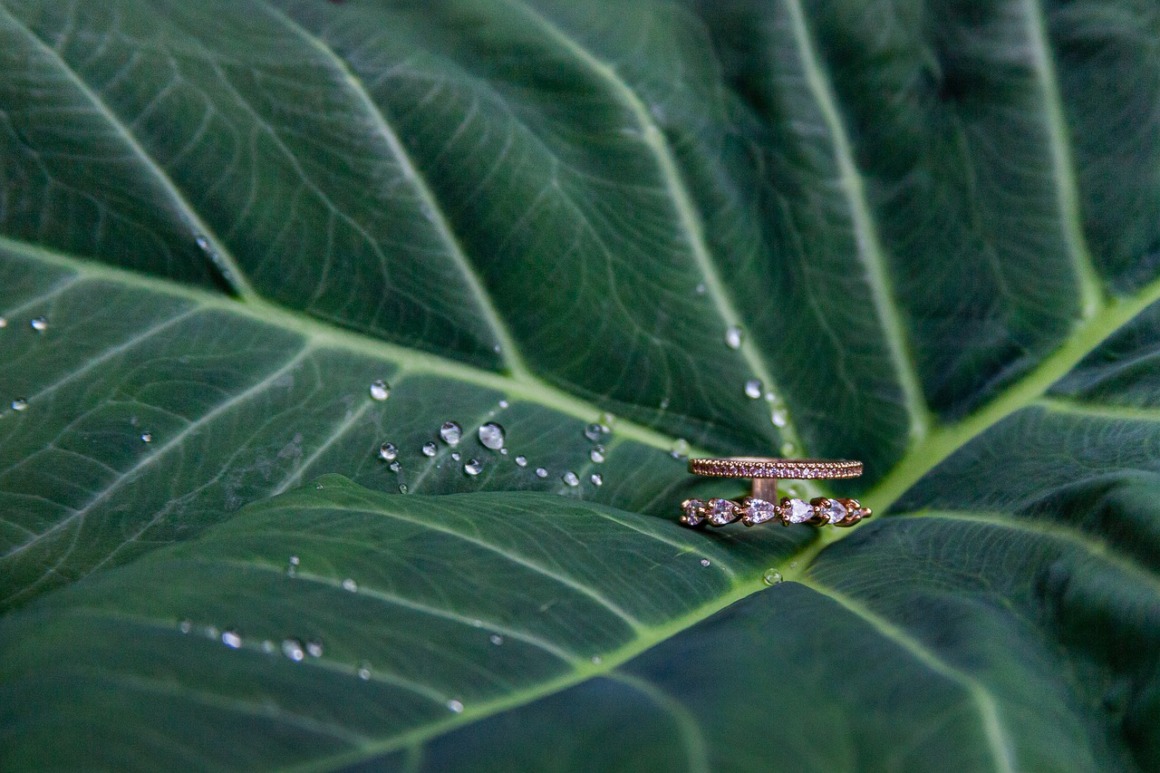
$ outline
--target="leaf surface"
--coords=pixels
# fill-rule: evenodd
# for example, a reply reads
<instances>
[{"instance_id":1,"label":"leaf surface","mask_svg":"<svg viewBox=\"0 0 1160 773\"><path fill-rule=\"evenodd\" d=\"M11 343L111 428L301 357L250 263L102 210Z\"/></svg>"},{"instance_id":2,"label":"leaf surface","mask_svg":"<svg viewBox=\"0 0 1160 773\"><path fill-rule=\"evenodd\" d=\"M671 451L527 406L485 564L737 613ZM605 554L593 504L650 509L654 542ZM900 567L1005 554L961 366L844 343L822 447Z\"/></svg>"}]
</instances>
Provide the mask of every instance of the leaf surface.
<instances>
[{"instance_id":1,"label":"leaf surface","mask_svg":"<svg viewBox=\"0 0 1160 773\"><path fill-rule=\"evenodd\" d=\"M1157 178L1155 8L1134 2L813 3L461 0L52 3L2 0L0 13L0 545L0 750L13 767L295 767L755 769L1149 769L1159 766L1157 450ZM686 453L859 457L868 471L859 483L794 492L859 494L881 516L855 529L681 529L673 515L685 496L740 495L741 484L691 479L681 457ZM478 433L490 421L504 428L502 452Z\"/></svg>"}]
</instances>

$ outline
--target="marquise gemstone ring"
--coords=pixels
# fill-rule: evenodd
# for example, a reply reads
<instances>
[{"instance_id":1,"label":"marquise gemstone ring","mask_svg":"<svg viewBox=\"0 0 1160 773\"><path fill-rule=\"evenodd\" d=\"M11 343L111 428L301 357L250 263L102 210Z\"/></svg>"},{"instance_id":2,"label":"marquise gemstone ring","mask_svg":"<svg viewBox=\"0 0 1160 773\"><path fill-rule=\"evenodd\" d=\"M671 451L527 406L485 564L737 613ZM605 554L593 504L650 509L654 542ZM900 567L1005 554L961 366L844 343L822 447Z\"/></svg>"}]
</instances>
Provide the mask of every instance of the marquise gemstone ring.
<instances>
[{"instance_id":1,"label":"marquise gemstone ring","mask_svg":"<svg viewBox=\"0 0 1160 773\"><path fill-rule=\"evenodd\" d=\"M800 524L830 525L848 527L872 515L871 510L862 506L857 500L848 498L817 497L807 502L799 498L777 497L777 479L838 479L859 477L864 467L861 462L849 460L787 459L744 457L714 459L692 459L689 463L689 471L702 476L752 479L751 495L738 501L720 498L707 500L689 499L682 503L681 523L692 528L707 525L723 526L738 520L748 526L777 521L783 525Z\"/></svg>"}]
</instances>

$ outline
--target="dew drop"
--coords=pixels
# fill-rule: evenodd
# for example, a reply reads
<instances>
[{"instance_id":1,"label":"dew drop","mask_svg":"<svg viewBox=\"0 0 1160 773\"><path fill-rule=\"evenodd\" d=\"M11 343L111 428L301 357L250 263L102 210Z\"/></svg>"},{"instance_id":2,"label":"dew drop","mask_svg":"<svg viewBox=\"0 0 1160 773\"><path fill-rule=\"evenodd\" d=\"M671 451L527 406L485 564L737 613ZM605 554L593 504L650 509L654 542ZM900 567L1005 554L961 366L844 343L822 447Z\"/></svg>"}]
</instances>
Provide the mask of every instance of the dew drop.
<instances>
[{"instance_id":1,"label":"dew drop","mask_svg":"<svg viewBox=\"0 0 1160 773\"><path fill-rule=\"evenodd\" d=\"M18 412L26 410L28 406L28 401L23 398L17 398L11 402L11 406L12 410Z\"/></svg>"},{"instance_id":2,"label":"dew drop","mask_svg":"<svg viewBox=\"0 0 1160 773\"><path fill-rule=\"evenodd\" d=\"M224 645L233 649L241 648L242 642L241 636L235 631L231 629L228 629L221 634L221 641Z\"/></svg>"},{"instance_id":3,"label":"dew drop","mask_svg":"<svg viewBox=\"0 0 1160 773\"><path fill-rule=\"evenodd\" d=\"M299 557L295 555L289 557L286 573L291 578L296 576L296 572L300 562Z\"/></svg>"},{"instance_id":4,"label":"dew drop","mask_svg":"<svg viewBox=\"0 0 1160 773\"><path fill-rule=\"evenodd\" d=\"M579 485L579 478L575 472L571 471L566 471L562 477L563 482L570 487L575 487Z\"/></svg>"},{"instance_id":5,"label":"dew drop","mask_svg":"<svg viewBox=\"0 0 1160 773\"><path fill-rule=\"evenodd\" d=\"M504 639L502 635L498 634L493 634L488 638L493 645L498 646L502 645L504 643Z\"/></svg>"},{"instance_id":6,"label":"dew drop","mask_svg":"<svg viewBox=\"0 0 1160 773\"><path fill-rule=\"evenodd\" d=\"M726 330L725 337L725 342L728 347L733 350L737 350L741 347L743 339L743 333L740 327L735 325L730 327Z\"/></svg>"},{"instance_id":7,"label":"dew drop","mask_svg":"<svg viewBox=\"0 0 1160 773\"><path fill-rule=\"evenodd\" d=\"M548 475L548 469L541 467L535 468L535 475L540 478L546 478Z\"/></svg>"},{"instance_id":8,"label":"dew drop","mask_svg":"<svg viewBox=\"0 0 1160 773\"><path fill-rule=\"evenodd\" d=\"M275 652L277 648L274 642L268 639L263 641L261 647L263 651L268 654L271 654Z\"/></svg>"},{"instance_id":9,"label":"dew drop","mask_svg":"<svg viewBox=\"0 0 1160 773\"><path fill-rule=\"evenodd\" d=\"M142 442L147 444L153 442L153 436L151 432L145 432L140 435L140 439Z\"/></svg>"},{"instance_id":10,"label":"dew drop","mask_svg":"<svg viewBox=\"0 0 1160 773\"><path fill-rule=\"evenodd\" d=\"M616 421L616 416L610 412L605 411L601 415L599 421L604 434L611 434L614 425Z\"/></svg>"},{"instance_id":11,"label":"dew drop","mask_svg":"<svg viewBox=\"0 0 1160 773\"><path fill-rule=\"evenodd\" d=\"M460 425L453 421L447 421L442 424L439 431L440 438L450 446L456 446L459 442L462 436L462 429Z\"/></svg>"},{"instance_id":12,"label":"dew drop","mask_svg":"<svg viewBox=\"0 0 1160 773\"><path fill-rule=\"evenodd\" d=\"M402 468L400 462L394 461L390 463L388 469L395 473L399 473Z\"/></svg>"},{"instance_id":13,"label":"dew drop","mask_svg":"<svg viewBox=\"0 0 1160 773\"><path fill-rule=\"evenodd\" d=\"M783 578L780 572L775 569L771 568L764 571L762 579L764 584L768 586L773 586L782 582Z\"/></svg>"},{"instance_id":14,"label":"dew drop","mask_svg":"<svg viewBox=\"0 0 1160 773\"><path fill-rule=\"evenodd\" d=\"M219 636L219 631L216 627L212 626L208 626L205 630L207 636L212 639L217 639Z\"/></svg>"},{"instance_id":15,"label":"dew drop","mask_svg":"<svg viewBox=\"0 0 1160 773\"><path fill-rule=\"evenodd\" d=\"M323 652L323 646L320 640L310 640L306 646L306 652L312 657L318 658L322 656Z\"/></svg>"},{"instance_id":16,"label":"dew drop","mask_svg":"<svg viewBox=\"0 0 1160 773\"><path fill-rule=\"evenodd\" d=\"M358 588L358 584L353 578L347 578L342 581L342 588L349 592L357 592Z\"/></svg>"},{"instance_id":17,"label":"dew drop","mask_svg":"<svg viewBox=\"0 0 1160 773\"><path fill-rule=\"evenodd\" d=\"M204 251L211 251L211 246L209 240L203 235L199 234L195 237L195 241L198 247Z\"/></svg>"},{"instance_id":18,"label":"dew drop","mask_svg":"<svg viewBox=\"0 0 1160 773\"><path fill-rule=\"evenodd\" d=\"M466 474L473 477L479 475L483 469L483 464L477 459L473 458L466 463L463 468Z\"/></svg>"},{"instance_id":19,"label":"dew drop","mask_svg":"<svg viewBox=\"0 0 1160 773\"><path fill-rule=\"evenodd\" d=\"M48 328L48 322L46 318L42 316L31 319L30 324L31 328L37 332L45 332Z\"/></svg>"},{"instance_id":20,"label":"dew drop","mask_svg":"<svg viewBox=\"0 0 1160 773\"><path fill-rule=\"evenodd\" d=\"M500 454L505 456L509 454L509 451L506 447L504 448L499 449Z\"/></svg>"},{"instance_id":21,"label":"dew drop","mask_svg":"<svg viewBox=\"0 0 1160 773\"><path fill-rule=\"evenodd\" d=\"M590 480L594 486L599 487L603 485L603 476L599 473L592 473L590 476Z\"/></svg>"},{"instance_id":22,"label":"dew drop","mask_svg":"<svg viewBox=\"0 0 1160 773\"><path fill-rule=\"evenodd\" d=\"M356 672L359 679L366 681L370 679L371 675L371 670L369 664L365 662L359 664Z\"/></svg>"},{"instance_id":23,"label":"dew drop","mask_svg":"<svg viewBox=\"0 0 1160 773\"><path fill-rule=\"evenodd\" d=\"M460 453L458 452L453 452L451 455L451 459L454 461L458 461L462 458Z\"/></svg>"},{"instance_id":24,"label":"dew drop","mask_svg":"<svg viewBox=\"0 0 1160 773\"><path fill-rule=\"evenodd\" d=\"M594 423L586 426L584 432L584 436L589 440L593 442L600 440L603 434L603 428L601 424Z\"/></svg>"},{"instance_id":25,"label":"dew drop","mask_svg":"<svg viewBox=\"0 0 1160 773\"><path fill-rule=\"evenodd\" d=\"M510 405L509 401L505 399L501 399L498 404L499 409L509 409Z\"/></svg>"},{"instance_id":26,"label":"dew drop","mask_svg":"<svg viewBox=\"0 0 1160 773\"><path fill-rule=\"evenodd\" d=\"M390 395L390 385L385 381L380 379L372 382L370 386L370 395L374 401L385 401Z\"/></svg>"},{"instance_id":27,"label":"dew drop","mask_svg":"<svg viewBox=\"0 0 1160 773\"><path fill-rule=\"evenodd\" d=\"M422 447L422 452L425 456L430 457L434 457L437 452L437 445L433 442L426 442Z\"/></svg>"},{"instance_id":28,"label":"dew drop","mask_svg":"<svg viewBox=\"0 0 1160 773\"><path fill-rule=\"evenodd\" d=\"M478 431L478 436L481 443L486 447L493 450L499 450L503 448L505 441L505 431L503 427L497 423L489 422L481 426Z\"/></svg>"},{"instance_id":29,"label":"dew drop","mask_svg":"<svg viewBox=\"0 0 1160 773\"><path fill-rule=\"evenodd\" d=\"M527 463L527 459L526 456L520 455L515 457L514 461L517 466L522 467L526 467Z\"/></svg>"},{"instance_id":30,"label":"dew drop","mask_svg":"<svg viewBox=\"0 0 1160 773\"><path fill-rule=\"evenodd\" d=\"M762 397L763 386L761 381L758 379L751 379L746 382L744 390L747 397L751 399L758 399Z\"/></svg>"},{"instance_id":31,"label":"dew drop","mask_svg":"<svg viewBox=\"0 0 1160 773\"><path fill-rule=\"evenodd\" d=\"M190 633L192 629L192 623L189 619L185 619L179 622L179 629L181 633L186 634Z\"/></svg>"},{"instance_id":32,"label":"dew drop","mask_svg":"<svg viewBox=\"0 0 1160 773\"><path fill-rule=\"evenodd\" d=\"M707 288L704 283L700 283L696 286L695 291L697 295L703 295L707 292Z\"/></svg>"},{"instance_id":33,"label":"dew drop","mask_svg":"<svg viewBox=\"0 0 1160 773\"><path fill-rule=\"evenodd\" d=\"M670 455L675 459L680 459L687 458L690 450L690 444L683 438L675 441L670 450Z\"/></svg>"},{"instance_id":34,"label":"dew drop","mask_svg":"<svg viewBox=\"0 0 1160 773\"><path fill-rule=\"evenodd\" d=\"M8 324L8 320L4 317L0 317L0 329L2 329L6 328Z\"/></svg>"},{"instance_id":35,"label":"dew drop","mask_svg":"<svg viewBox=\"0 0 1160 773\"><path fill-rule=\"evenodd\" d=\"M600 665L602 662L602 657L598 655L593 655L590 660L595 665Z\"/></svg>"},{"instance_id":36,"label":"dew drop","mask_svg":"<svg viewBox=\"0 0 1160 773\"><path fill-rule=\"evenodd\" d=\"M668 409L670 405L670 399L666 397L661 400L659 404L659 408L663 411Z\"/></svg>"},{"instance_id":37,"label":"dew drop","mask_svg":"<svg viewBox=\"0 0 1160 773\"><path fill-rule=\"evenodd\" d=\"M282 641L281 648L283 655L294 662L301 662L305 657L305 650L301 641L293 638L287 638Z\"/></svg>"},{"instance_id":38,"label":"dew drop","mask_svg":"<svg viewBox=\"0 0 1160 773\"><path fill-rule=\"evenodd\" d=\"M774 426L781 428L785 427L788 422L788 412L783 408L775 408L771 414L771 420Z\"/></svg>"},{"instance_id":39,"label":"dew drop","mask_svg":"<svg viewBox=\"0 0 1160 773\"><path fill-rule=\"evenodd\" d=\"M407 494L409 490L407 484L401 484L397 487L400 494Z\"/></svg>"},{"instance_id":40,"label":"dew drop","mask_svg":"<svg viewBox=\"0 0 1160 773\"><path fill-rule=\"evenodd\" d=\"M382 460L390 462L395 461L398 455L398 449L392 442L384 442L380 447L379 452L379 456Z\"/></svg>"},{"instance_id":41,"label":"dew drop","mask_svg":"<svg viewBox=\"0 0 1160 773\"><path fill-rule=\"evenodd\" d=\"M796 447L794 443L787 441L783 443L780 449L782 456L789 457L796 453Z\"/></svg>"},{"instance_id":42,"label":"dew drop","mask_svg":"<svg viewBox=\"0 0 1160 773\"><path fill-rule=\"evenodd\" d=\"M464 712L464 706L462 702L456 699L448 700L446 704L448 709L453 712L458 714Z\"/></svg>"},{"instance_id":43,"label":"dew drop","mask_svg":"<svg viewBox=\"0 0 1160 773\"><path fill-rule=\"evenodd\" d=\"M712 564L710 560L706 558L702 558L699 563L704 567L708 567Z\"/></svg>"}]
</instances>

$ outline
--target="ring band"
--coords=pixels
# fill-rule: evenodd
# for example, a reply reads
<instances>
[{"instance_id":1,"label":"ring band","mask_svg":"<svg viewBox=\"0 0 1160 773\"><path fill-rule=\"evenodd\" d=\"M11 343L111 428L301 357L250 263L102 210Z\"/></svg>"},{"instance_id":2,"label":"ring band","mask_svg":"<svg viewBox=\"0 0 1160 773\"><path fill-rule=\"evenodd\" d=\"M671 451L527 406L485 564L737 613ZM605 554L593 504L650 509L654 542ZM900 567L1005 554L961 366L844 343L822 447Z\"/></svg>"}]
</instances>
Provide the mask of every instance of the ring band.
<instances>
[{"instance_id":1,"label":"ring band","mask_svg":"<svg viewBox=\"0 0 1160 773\"><path fill-rule=\"evenodd\" d=\"M807 479L842 479L859 477L864 470L861 461L808 459L771 459L748 457L731 457L716 459L690 459L689 471L695 474L712 477Z\"/></svg>"},{"instance_id":2,"label":"ring band","mask_svg":"<svg viewBox=\"0 0 1160 773\"><path fill-rule=\"evenodd\" d=\"M804 523L848 527L872 515L871 510L863 507L856 499L819 497L807 502L799 498L777 498L777 482L778 478L795 479L846 479L861 476L864 464L854 460L780 459L749 457L731 457L715 459L690 459L688 471L702 476L752 479L751 495L739 501L717 498L705 502L697 499L685 500L682 504L681 524L695 528L707 524L720 527L740 519L747 526L774 521L787 525Z\"/></svg>"}]
</instances>

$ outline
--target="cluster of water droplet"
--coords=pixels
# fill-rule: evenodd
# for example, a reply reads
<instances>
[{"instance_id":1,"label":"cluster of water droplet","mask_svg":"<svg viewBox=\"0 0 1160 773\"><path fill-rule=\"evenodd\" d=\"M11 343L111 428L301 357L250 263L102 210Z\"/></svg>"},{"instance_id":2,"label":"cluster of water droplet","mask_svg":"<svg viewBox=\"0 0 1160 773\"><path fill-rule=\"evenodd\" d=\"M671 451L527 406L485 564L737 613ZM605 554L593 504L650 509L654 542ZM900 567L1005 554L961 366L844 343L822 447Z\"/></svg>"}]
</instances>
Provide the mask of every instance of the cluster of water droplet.
<instances>
[{"instance_id":1,"label":"cluster of water droplet","mask_svg":"<svg viewBox=\"0 0 1160 773\"><path fill-rule=\"evenodd\" d=\"M49 324L47 318L43 316L39 316L32 318L29 322L29 326L31 330L39 334L45 333L49 329ZM10 407L13 412L24 412L29 406L29 402L27 398L23 397L16 397L10 401ZM0 316L0 329L4 329L8 327L8 318Z\"/></svg>"}]
</instances>

